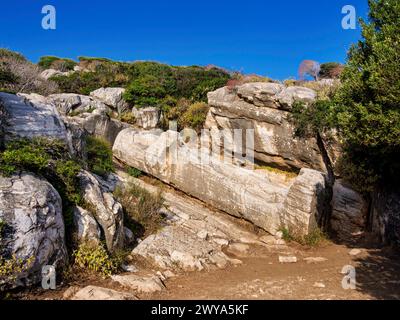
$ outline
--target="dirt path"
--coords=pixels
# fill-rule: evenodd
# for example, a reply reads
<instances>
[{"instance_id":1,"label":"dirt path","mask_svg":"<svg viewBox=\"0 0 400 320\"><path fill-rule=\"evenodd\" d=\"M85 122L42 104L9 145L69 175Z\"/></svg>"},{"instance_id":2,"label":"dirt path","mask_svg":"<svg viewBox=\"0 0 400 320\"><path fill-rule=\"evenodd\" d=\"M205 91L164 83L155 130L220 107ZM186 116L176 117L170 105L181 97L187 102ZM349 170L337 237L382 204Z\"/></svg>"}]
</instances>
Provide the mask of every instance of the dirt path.
<instances>
[{"instance_id":1,"label":"dirt path","mask_svg":"<svg viewBox=\"0 0 400 320\"><path fill-rule=\"evenodd\" d=\"M325 299L400 299L400 261L393 253L374 249L362 249L362 253L354 257L349 255L350 248L341 245L329 244L324 247L310 250L302 250L297 253L298 263L284 264L278 262L278 256L261 250L254 250L249 258L241 258L243 264L235 267L207 272L190 273L166 281L167 290L159 294L140 297L144 299L159 299L163 300L190 299L221 299L225 300L234 299ZM356 275L357 285L355 290L344 290L341 285L344 275L340 273L345 265L353 265L356 269ZM324 262L308 263L302 259L306 257L322 257L328 259Z\"/></svg>"}]
</instances>

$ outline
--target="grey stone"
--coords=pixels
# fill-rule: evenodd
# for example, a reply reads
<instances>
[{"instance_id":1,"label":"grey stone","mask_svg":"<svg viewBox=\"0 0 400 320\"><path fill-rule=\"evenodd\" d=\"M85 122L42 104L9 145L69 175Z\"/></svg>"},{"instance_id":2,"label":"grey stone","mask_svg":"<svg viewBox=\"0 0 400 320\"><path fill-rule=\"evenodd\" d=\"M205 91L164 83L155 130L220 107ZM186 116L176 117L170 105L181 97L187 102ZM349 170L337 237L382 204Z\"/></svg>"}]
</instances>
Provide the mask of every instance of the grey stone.
<instances>
[{"instance_id":1,"label":"grey stone","mask_svg":"<svg viewBox=\"0 0 400 320\"><path fill-rule=\"evenodd\" d=\"M46 265L52 265L58 268L63 266L68 262L68 257L65 242L65 232L61 199L57 191L47 181L29 173L23 172L9 177L0 177L0 219L5 225L1 242L1 255L7 259L14 255L17 259L21 259L24 263L24 270L16 276L16 282L12 279L10 283L0 284L12 287L19 286L27 286L35 284L41 280L42 267Z\"/></svg>"},{"instance_id":2,"label":"grey stone","mask_svg":"<svg viewBox=\"0 0 400 320\"><path fill-rule=\"evenodd\" d=\"M76 240L80 242L89 242L100 243L101 231L97 223L92 214L88 211L78 206L74 208L73 215L74 226L75 230Z\"/></svg>"},{"instance_id":3,"label":"grey stone","mask_svg":"<svg viewBox=\"0 0 400 320\"><path fill-rule=\"evenodd\" d=\"M45 137L67 141L67 132L61 117L54 106L41 103L32 103L28 100L26 98L11 94L0 92L0 113L1 123L5 140L10 140L16 138L22 138Z\"/></svg>"},{"instance_id":4,"label":"grey stone","mask_svg":"<svg viewBox=\"0 0 400 320\"><path fill-rule=\"evenodd\" d=\"M120 114L126 111L129 107L127 103L123 100L123 95L126 89L122 88L100 88L90 93L90 97L91 96L100 101L104 103L108 106L115 110L117 110L119 114Z\"/></svg>"},{"instance_id":5,"label":"grey stone","mask_svg":"<svg viewBox=\"0 0 400 320\"><path fill-rule=\"evenodd\" d=\"M342 180L336 180L333 189L332 209L331 220L331 228L341 240L351 240L356 239L355 235L360 234L365 231L366 223L367 225L368 204L361 194L352 189L349 185L345 184Z\"/></svg>"},{"instance_id":6,"label":"grey stone","mask_svg":"<svg viewBox=\"0 0 400 320\"><path fill-rule=\"evenodd\" d=\"M112 251L123 246L125 237L123 223L123 210L121 204L113 197L112 193L103 188L100 178L86 171L82 170L78 175L84 198L87 203L93 208L93 214L96 220L103 230L108 250Z\"/></svg>"},{"instance_id":7,"label":"grey stone","mask_svg":"<svg viewBox=\"0 0 400 320\"><path fill-rule=\"evenodd\" d=\"M94 286L87 286L78 291L72 298L71 300L96 300L100 301L111 300L138 300L135 296L129 293L120 292L115 290Z\"/></svg>"},{"instance_id":8,"label":"grey stone","mask_svg":"<svg viewBox=\"0 0 400 320\"><path fill-rule=\"evenodd\" d=\"M145 108L133 108L132 111L136 121L136 125L144 129L152 129L156 128L159 123L161 114L159 108L153 107L149 107Z\"/></svg>"},{"instance_id":9,"label":"grey stone","mask_svg":"<svg viewBox=\"0 0 400 320\"><path fill-rule=\"evenodd\" d=\"M116 275L111 277L113 281L117 282L123 286L136 291L140 293L152 293L161 291L165 289L165 286L158 276L152 275L154 276L149 276L127 275Z\"/></svg>"}]
</instances>

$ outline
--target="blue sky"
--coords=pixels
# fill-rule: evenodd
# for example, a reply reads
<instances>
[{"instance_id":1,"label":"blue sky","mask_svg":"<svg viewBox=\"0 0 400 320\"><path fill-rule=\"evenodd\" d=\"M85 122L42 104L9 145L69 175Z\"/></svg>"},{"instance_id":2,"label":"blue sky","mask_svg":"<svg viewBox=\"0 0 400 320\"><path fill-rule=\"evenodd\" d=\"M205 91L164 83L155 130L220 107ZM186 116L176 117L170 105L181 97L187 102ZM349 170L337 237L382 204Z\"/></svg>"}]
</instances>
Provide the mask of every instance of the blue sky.
<instances>
[{"instance_id":1,"label":"blue sky","mask_svg":"<svg viewBox=\"0 0 400 320\"><path fill-rule=\"evenodd\" d=\"M176 65L204 65L213 64L247 73L255 73L277 79L283 79L296 76L299 63L306 58L322 62L333 61L345 62L347 49L360 38L360 30L343 30L341 26L342 15L341 10L344 5L350 4L356 7L358 16L365 17L367 10L367 0L245 0L238 1L214 0L158 1L114 0L110 1L100 0L14 0L2 2L0 17L0 47L5 47L22 53L34 62L44 55L53 55L72 58L82 55L105 57L123 61L142 60L153 60ZM57 30L45 30L41 28L41 8L48 4L54 5L57 10Z\"/></svg>"}]
</instances>

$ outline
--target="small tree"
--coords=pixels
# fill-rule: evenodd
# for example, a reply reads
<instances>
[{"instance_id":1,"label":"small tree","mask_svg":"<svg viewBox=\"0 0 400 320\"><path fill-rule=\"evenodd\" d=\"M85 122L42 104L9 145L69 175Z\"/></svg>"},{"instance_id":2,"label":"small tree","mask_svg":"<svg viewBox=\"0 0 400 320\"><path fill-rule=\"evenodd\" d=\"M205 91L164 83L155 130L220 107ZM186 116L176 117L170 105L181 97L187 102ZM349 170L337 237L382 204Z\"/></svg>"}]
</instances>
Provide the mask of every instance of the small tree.
<instances>
[{"instance_id":1,"label":"small tree","mask_svg":"<svg viewBox=\"0 0 400 320\"><path fill-rule=\"evenodd\" d=\"M305 60L300 64L299 68L299 72L298 70L300 80L304 80L307 75L311 76L314 80L318 80L318 76L320 72L321 68L319 63L315 61L311 60Z\"/></svg>"}]
</instances>

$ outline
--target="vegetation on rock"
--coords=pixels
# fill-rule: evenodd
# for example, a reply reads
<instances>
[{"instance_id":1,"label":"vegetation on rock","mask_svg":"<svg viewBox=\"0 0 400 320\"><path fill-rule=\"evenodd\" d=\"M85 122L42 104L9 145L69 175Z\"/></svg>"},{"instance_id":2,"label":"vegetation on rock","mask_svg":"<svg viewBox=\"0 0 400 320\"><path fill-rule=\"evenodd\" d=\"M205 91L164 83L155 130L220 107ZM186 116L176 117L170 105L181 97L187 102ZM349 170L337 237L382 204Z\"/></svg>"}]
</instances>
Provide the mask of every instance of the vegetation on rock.
<instances>
[{"instance_id":1,"label":"vegetation on rock","mask_svg":"<svg viewBox=\"0 0 400 320\"><path fill-rule=\"evenodd\" d=\"M160 227L164 219L160 212L164 202L161 194L159 193L153 194L142 188L138 184L131 183L128 187L122 188L120 187L115 190L114 195L124 208L125 218L125 225L134 232L134 234L141 236L151 234L157 231Z\"/></svg>"},{"instance_id":2,"label":"vegetation on rock","mask_svg":"<svg viewBox=\"0 0 400 320\"><path fill-rule=\"evenodd\" d=\"M101 176L104 176L113 171L114 171L113 158L111 147L109 143L104 139L91 136L88 136L86 142L87 154L88 162L88 166L91 171Z\"/></svg>"}]
</instances>

